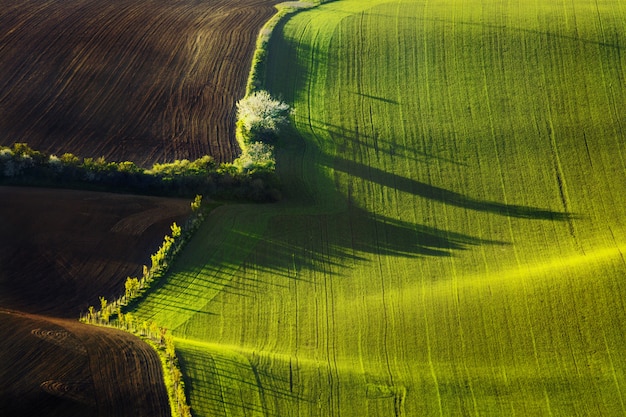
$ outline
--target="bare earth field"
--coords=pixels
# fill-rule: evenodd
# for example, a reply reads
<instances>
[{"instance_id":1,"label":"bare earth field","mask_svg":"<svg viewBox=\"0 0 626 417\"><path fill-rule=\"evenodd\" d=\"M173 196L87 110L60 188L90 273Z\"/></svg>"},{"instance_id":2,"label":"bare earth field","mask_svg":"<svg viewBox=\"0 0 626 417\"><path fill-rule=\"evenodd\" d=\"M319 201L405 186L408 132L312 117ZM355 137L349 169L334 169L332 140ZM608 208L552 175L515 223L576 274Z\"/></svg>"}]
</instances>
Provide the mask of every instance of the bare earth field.
<instances>
[{"instance_id":1,"label":"bare earth field","mask_svg":"<svg viewBox=\"0 0 626 417\"><path fill-rule=\"evenodd\" d=\"M36 149L58 154L70 152L83 157L104 157L108 160L130 160L142 165L185 158L194 159L208 153L220 162L233 160L238 150L234 135L235 102L243 96L256 36L261 26L275 11L272 0L167 1L163 0L30 0L20 1L0 0L0 145L10 145L14 142L26 142Z\"/></svg>"},{"instance_id":2,"label":"bare earth field","mask_svg":"<svg viewBox=\"0 0 626 417\"><path fill-rule=\"evenodd\" d=\"M190 212L190 206L187 200L80 191L9 187L0 187L0 299L0 306L32 313L77 319L81 311L85 312L89 304L97 306L99 295L109 299L122 294L125 277L141 275L143 264L150 264L150 254L156 252L173 221L181 223Z\"/></svg>"},{"instance_id":3,"label":"bare earth field","mask_svg":"<svg viewBox=\"0 0 626 417\"><path fill-rule=\"evenodd\" d=\"M166 416L170 414L159 358L150 347L134 336L121 332L82 324L77 321L79 313L86 310L89 304L98 305L98 297L102 295L109 299L122 294L125 276L138 274L159 246L173 221L182 222L190 212L189 201L185 200L79 191L10 187L0 187L0 325L0 415L23 416Z\"/></svg>"},{"instance_id":4,"label":"bare earth field","mask_svg":"<svg viewBox=\"0 0 626 417\"><path fill-rule=\"evenodd\" d=\"M152 417L169 416L169 405L166 391L162 383L162 372L159 358L149 346L134 336L120 331L83 325L74 320L49 319L45 317L0 310L0 416L95 416L104 417L139 416Z\"/></svg>"}]
</instances>

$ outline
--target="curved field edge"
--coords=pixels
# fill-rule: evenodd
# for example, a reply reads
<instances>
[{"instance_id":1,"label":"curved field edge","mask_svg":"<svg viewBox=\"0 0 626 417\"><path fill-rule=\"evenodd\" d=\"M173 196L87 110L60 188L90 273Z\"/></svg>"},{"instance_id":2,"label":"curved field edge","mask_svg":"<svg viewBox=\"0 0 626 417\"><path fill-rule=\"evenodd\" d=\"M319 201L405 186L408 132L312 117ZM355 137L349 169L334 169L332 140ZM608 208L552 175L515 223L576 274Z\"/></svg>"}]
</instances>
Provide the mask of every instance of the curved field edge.
<instances>
[{"instance_id":1,"label":"curved field edge","mask_svg":"<svg viewBox=\"0 0 626 417\"><path fill-rule=\"evenodd\" d=\"M297 131L282 139L277 165L288 182L288 201L259 211L243 206L198 234L186 261L178 263L170 283L137 309L137 314L169 322L182 348L181 361L189 380L191 399L196 415L513 415L623 415L624 361L620 352L624 342L624 226L619 207L624 184L611 178L624 172L623 134L617 109L624 105L620 28L626 19L624 7L614 1L601 6L579 0L566 7L473 2L354 2L346 0L298 14L277 28L283 36L272 38L264 88L294 104Z\"/></svg>"},{"instance_id":2,"label":"curved field edge","mask_svg":"<svg viewBox=\"0 0 626 417\"><path fill-rule=\"evenodd\" d=\"M178 159L195 159L210 153L219 162L232 161L239 151L234 136L235 100L244 93L257 31L275 11L273 7L279 1L257 0L238 1L218 0L209 2L148 0L123 0L114 4L92 0L63 1L57 0L28 0L6 5L0 18L0 47L4 58L0 64L0 143L27 142L35 148L54 153L71 152L82 157L104 157L108 160L133 161L142 166Z\"/></svg>"},{"instance_id":3,"label":"curved field edge","mask_svg":"<svg viewBox=\"0 0 626 417\"><path fill-rule=\"evenodd\" d=\"M157 249L172 221L182 222L191 212L188 200L70 190L57 190L2 186L0 190L0 214L4 222L0 232L0 303L4 308L57 317L76 317L98 301L99 295L109 299L123 290L124 280L141 272L142 265L150 261L149 254Z\"/></svg>"},{"instance_id":4,"label":"curved field edge","mask_svg":"<svg viewBox=\"0 0 626 417\"><path fill-rule=\"evenodd\" d=\"M0 408L5 415L81 416L88 415L119 416L170 416L167 395L160 381L162 377L159 359L150 347L135 337L121 331L85 326L73 320L56 319L0 309L0 347L0 361L3 365L0 369Z\"/></svg>"},{"instance_id":5,"label":"curved field edge","mask_svg":"<svg viewBox=\"0 0 626 417\"><path fill-rule=\"evenodd\" d=\"M251 68L246 85L246 96L258 88L262 81L259 77L265 67L267 52L267 46L273 31L277 24L288 15L297 11L313 7L321 3L319 0L312 2L300 1L286 2L276 5L278 12L271 17L263 26L259 32L256 42L256 47L253 55Z\"/></svg>"}]
</instances>

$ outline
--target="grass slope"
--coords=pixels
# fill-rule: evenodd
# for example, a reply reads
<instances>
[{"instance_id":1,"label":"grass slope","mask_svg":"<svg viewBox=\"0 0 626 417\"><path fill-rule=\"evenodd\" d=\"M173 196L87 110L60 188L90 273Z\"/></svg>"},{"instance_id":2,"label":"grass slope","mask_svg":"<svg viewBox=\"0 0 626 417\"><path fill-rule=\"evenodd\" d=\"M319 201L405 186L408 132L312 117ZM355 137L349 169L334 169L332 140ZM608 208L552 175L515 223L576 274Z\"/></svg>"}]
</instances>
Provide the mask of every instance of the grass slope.
<instances>
[{"instance_id":1,"label":"grass slope","mask_svg":"<svg viewBox=\"0 0 626 417\"><path fill-rule=\"evenodd\" d=\"M624 37L626 5L619 1L515 2L467 0L417 1L342 1L296 15L278 27L270 45L265 87L296 107L296 128L279 145L278 164L287 183L287 199L279 205L218 210L191 243L166 283L138 307L137 314L166 324L177 337L195 415L397 415L564 415L624 415L626 378L623 350L626 333L623 197L626 149L621 111L626 103Z\"/></svg>"}]
</instances>

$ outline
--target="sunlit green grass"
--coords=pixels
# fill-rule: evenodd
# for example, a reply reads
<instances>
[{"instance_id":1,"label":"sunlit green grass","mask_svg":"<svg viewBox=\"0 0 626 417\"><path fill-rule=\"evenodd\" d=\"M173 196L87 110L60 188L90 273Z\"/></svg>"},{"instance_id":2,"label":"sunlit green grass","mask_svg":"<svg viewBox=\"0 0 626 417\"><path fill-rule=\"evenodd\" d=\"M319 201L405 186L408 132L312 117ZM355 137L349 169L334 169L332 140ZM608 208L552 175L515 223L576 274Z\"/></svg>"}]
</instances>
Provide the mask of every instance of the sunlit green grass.
<instances>
[{"instance_id":1,"label":"sunlit green grass","mask_svg":"<svg viewBox=\"0 0 626 417\"><path fill-rule=\"evenodd\" d=\"M296 15L279 27L270 45L265 87L296 107L295 128L280 139L278 161L287 199L277 205L220 207L190 244L167 282L138 307L137 315L165 324L176 334L194 412L199 416L227 415L328 416L520 415L525 416L626 415L626 355L625 265L626 141L625 122L626 79L626 4L616 1L366 1L341 0Z\"/></svg>"}]
</instances>

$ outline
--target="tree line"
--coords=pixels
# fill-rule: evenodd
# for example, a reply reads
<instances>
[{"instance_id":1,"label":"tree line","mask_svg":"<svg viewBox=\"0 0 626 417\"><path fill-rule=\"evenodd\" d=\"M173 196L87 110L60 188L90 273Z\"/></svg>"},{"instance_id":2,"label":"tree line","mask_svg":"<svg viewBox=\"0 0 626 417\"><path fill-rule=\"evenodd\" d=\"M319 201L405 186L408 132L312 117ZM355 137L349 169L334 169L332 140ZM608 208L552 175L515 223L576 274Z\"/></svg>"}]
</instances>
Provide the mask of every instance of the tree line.
<instances>
[{"instance_id":1,"label":"tree line","mask_svg":"<svg viewBox=\"0 0 626 417\"><path fill-rule=\"evenodd\" d=\"M165 163L157 163L148 169L141 167L130 161L118 162L107 161L103 158L80 158L71 153L65 153L60 156L45 153L31 148L25 143L15 143L10 147L0 145L0 184L11 185L30 185L60 187L165 196L190 197L199 194L214 198L263 202L276 201L280 199L279 183L274 170L274 164L262 159L263 153L246 153L232 163L217 164L211 156L207 155L192 161L186 159Z\"/></svg>"},{"instance_id":2,"label":"tree line","mask_svg":"<svg viewBox=\"0 0 626 417\"><path fill-rule=\"evenodd\" d=\"M164 235L164 241L157 251L151 255L151 266L144 265L142 277L127 277L124 286L123 295L111 302L104 297L99 297L100 309L90 305L85 314L81 314L80 321L86 323L114 327L138 335L147 341L152 343L164 364L166 385L172 406L172 414L179 417L191 417L190 407L186 397L185 387L176 353L173 337L166 328L153 321L144 320L124 310L130 303L140 297L159 279L163 277L176 257L194 233L199 228L205 217L202 205L202 196L197 194L191 203L192 215L181 227L175 221L171 226L171 235Z\"/></svg>"},{"instance_id":3,"label":"tree line","mask_svg":"<svg viewBox=\"0 0 626 417\"><path fill-rule=\"evenodd\" d=\"M228 180L232 186L239 176L251 180L251 184L257 183L259 189L264 191L266 181L271 184L274 179L275 160L272 147L268 142L273 141L282 126L287 124L292 111L288 105L272 98L266 91L252 93L237 104L238 110L237 134L242 150L241 156L231 164L221 164L218 168L210 157L206 156L192 162L184 160L166 164L156 164L149 170L143 170L131 162L108 163L102 158L81 160L70 154L65 154L58 158L37 153L24 144L16 144L11 148L0 149L0 177L3 169L5 177L13 178L16 174L23 175L23 171L38 165L43 170L51 170L50 165L60 164L64 167L55 171L61 173L73 169L83 169L77 175L89 177L89 181L102 182L106 178L124 175L126 184L146 179L140 176L148 176L161 183L158 187L170 186L189 191L203 189L203 182L217 174L222 181ZM191 203L192 215L182 227L175 222L171 226L171 235L165 235L162 245L150 258L151 266L144 265L141 278L127 276L121 296L112 302L103 297L99 297L100 305L99 311L92 305L80 318L81 322L114 327L137 334L157 345L157 351L166 365L168 391L174 416L191 417L190 408L186 399L184 384L176 354L173 338L165 328L152 321L143 320L123 310L147 292L153 283L164 277L175 258L203 221L202 195L197 194ZM265 201L254 193L249 198Z\"/></svg>"}]
</instances>

